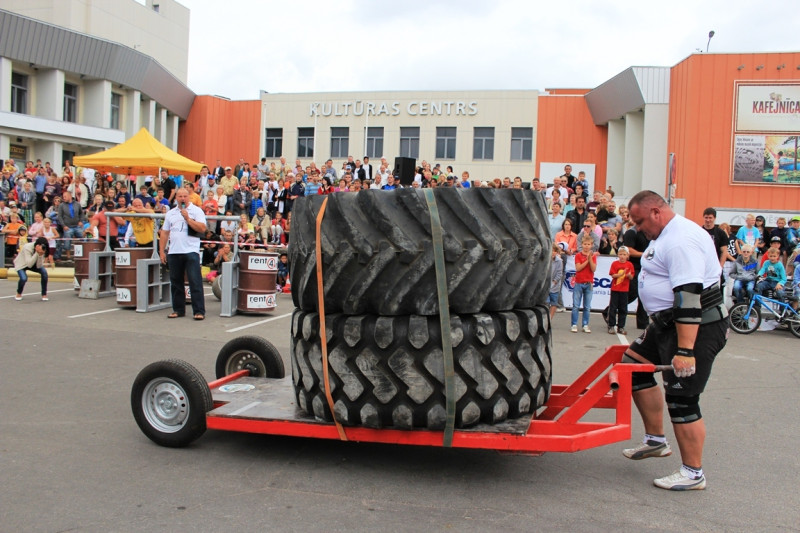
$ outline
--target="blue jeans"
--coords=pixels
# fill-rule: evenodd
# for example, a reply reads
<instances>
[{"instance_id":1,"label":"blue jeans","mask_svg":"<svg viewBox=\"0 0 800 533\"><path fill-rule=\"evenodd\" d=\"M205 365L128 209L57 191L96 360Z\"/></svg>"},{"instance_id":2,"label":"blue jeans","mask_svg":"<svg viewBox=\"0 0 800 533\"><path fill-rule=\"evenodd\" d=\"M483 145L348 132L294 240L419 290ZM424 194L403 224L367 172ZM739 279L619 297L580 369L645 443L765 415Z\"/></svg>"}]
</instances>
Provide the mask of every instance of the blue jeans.
<instances>
[{"instance_id":1,"label":"blue jeans","mask_svg":"<svg viewBox=\"0 0 800 533\"><path fill-rule=\"evenodd\" d=\"M185 315L186 301L184 287L184 276L188 279L193 314L205 315L204 292L201 273L200 258L199 253L191 253L179 254L167 254L167 261L171 286L172 308L174 312L180 315Z\"/></svg>"},{"instance_id":2,"label":"blue jeans","mask_svg":"<svg viewBox=\"0 0 800 533\"><path fill-rule=\"evenodd\" d=\"M28 278L26 271L27 270L41 274L41 292L42 296L46 296L47 292L48 274L45 268L28 267L17 271L17 274L19 278L17 288L17 294L22 294L24 287L27 282Z\"/></svg>"},{"instance_id":3,"label":"blue jeans","mask_svg":"<svg viewBox=\"0 0 800 533\"><path fill-rule=\"evenodd\" d=\"M756 287L756 292L761 295L765 295L766 291L773 290L775 299L780 300L785 300L785 292L783 289L779 290L775 289L778 283L777 280L768 280L768 279L759 282Z\"/></svg>"},{"instance_id":4,"label":"blue jeans","mask_svg":"<svg viewBox=\"0 0 800 533\"><path fill-rule=\"evenodd\" d=\"M84 235L84 229L83 225L79 225L75 226L64 226L62 235L63 239L82 239ZM57 252L59 257L63 256L64 251L71 249L72 242L67 240L57 240Z\"/></svg>"},{"instance_id":5,"label":"blue jeans","mask_svg":"<svg viewBox=\"0 0 800 533\"><path fill-rule=\"evenodd\" d=\"M593 283L589 282L584 283L576 283L573 290L573 300L571 320L571 325L577 325L579 310L582 306L583 311L582 326L588 326L589 322L589 315L591 306Z\"/></svg>"},{"instance_id":6,"label":"blue jeans","mask_svg":"<svg viewBox=\"0 0 800 533\"><path fill-rule=\"evenodd\" d=\"M754 292L755 284L755 280L740 280L736 279L738 280L734 280L733 289L734 295L736 302L744 302L745 298L743 292L747 291L746 292L746 299L752 299Z\"/></svg>"}]
</instances>

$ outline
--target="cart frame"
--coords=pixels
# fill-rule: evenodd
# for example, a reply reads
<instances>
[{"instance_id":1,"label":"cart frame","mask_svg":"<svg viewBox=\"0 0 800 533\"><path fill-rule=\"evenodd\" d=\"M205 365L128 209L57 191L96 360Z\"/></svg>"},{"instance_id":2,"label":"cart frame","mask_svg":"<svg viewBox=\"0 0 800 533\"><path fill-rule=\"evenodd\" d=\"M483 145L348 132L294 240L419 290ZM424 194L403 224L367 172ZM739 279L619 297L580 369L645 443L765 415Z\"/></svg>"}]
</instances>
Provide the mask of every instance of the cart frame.
<instances>
[{"instance_id":1,"label":"cart frame","mask_svg":"<svg viewBox=\"0 0 800 533\"><path fill-rule=\"evenodd\" d=\"M550 398L535 417L528 417L529 423L525 431L513 431L486 426L470 429L454 430L452 448L486 449L527 454L540 454L546 452L574 452L631 439L632 396L631 372L654 372L662 369L651 364L622 364L621 359L628 345L615 345L610 347L570 385L552 385ZM273 419L214 414L214 410L228 403L214 400L214 408L206 414L206 427L210 429L271 435L341 440L336 424L308 417ZM362 427L344 427L347 441L442 447L444 432L428 430L377 429ZM597 422L581 421L593 409L615 410L614 422ZM213 391L223 385L232 383L250 375L246 369L208 383L209 389Z\"/></svg>"}]
</instances>

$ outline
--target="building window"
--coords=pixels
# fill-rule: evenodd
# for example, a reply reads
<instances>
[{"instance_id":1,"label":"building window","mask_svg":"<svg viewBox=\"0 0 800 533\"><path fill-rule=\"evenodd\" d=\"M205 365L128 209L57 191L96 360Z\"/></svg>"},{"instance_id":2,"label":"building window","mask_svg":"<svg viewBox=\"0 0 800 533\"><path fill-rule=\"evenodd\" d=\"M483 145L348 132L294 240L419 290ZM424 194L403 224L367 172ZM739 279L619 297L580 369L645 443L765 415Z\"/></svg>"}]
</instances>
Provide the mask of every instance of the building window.
<instances>
[{"instance_id":1,"label":"building window","mask_svg":"<svg viewBox=\"0 0 800 533\"><path fill-rule=\"evenodd\" d=\"M532 150L533 128L518 127L516 128L512 128L511 135L511 161L532 161Z\"/></svg>"},{"instance_id":2,"label":"building window","mask_svg":"<svg viewBox=\"0 0 800 533\"><path fill-rule=\"evenodd\" d=\"M436 148L436 159L455 159L456 149L456 127L437 127Z\"/></svg>"},{"instance_id":3,"label":"building window","mask_svg":"<svg viewBox=\"0 0 800 533\"><path fill-rule=\"evenodd\" d=\"M78 86L74 84L66 83L64 85L64 97L63 120L66 122L77 122Z\"/></svg>"},{"instance_id":4,"label":"building window","mask_svg":"<svg viewBox=\"0 0 800 533\"><path fill-rule=\"evenodd\" d=\"M28 76L23 74L16 73L12 73L11 88L11 111L17 113L27 114L28 110Z\"/></svg>"},{"instance_id":5,"label":"building window","mask_svg":"<svg viewBox=\"0 0 800 533\"><path fill-rule=\"evenodd\" d=\"M475 127L474 130L473 155L473 160L493 160L494 142L494 127Z\"/></svg>"},{"instance_id":6,"label":"building window","mask_svg":"<svg viewBox=\"0 0 800 533\"><path fill-rule=\"evenodd\" d=\"M365 156L372 158L378 158L383 157L384 131L384 127L368 127L366 136L367 140L366 152Z\"/></svg>"},{"instance_id":7,"label":"building window","mask_svg":"<svg viewBox=\"0 0 800 533\"><path fill-rule=\"evenodd\" d=\"M110 122L110 128L115 129L120 129L120 117L121 103L122 95L112 92L111 97Z\"/></svg>"},{"instance_id":8,"label":"building window","mask_svg":"<svg viewBox=\"0 0 800 533\"><path fill-rule=\"evenodd\" d=\"M265 139L265 157L270 158L277 158L282 156L282 128L266 128Z\"/></svg>"},{"instance_id":9,"label":"building window","mask_svg":"<svg viewBox=\"0 0 800 533\"><path fill-rule=\"evenodd\" d=\"M347 157L349 151L349 127L331 127L331 158L342 158Z\"/></svg>"},{"instance_id":10,"label":"building window","mask_svg":"<svg viewBox=\"0 0 800 533\"><path fill-rule=\"evenodd\" d=\"M400 127L400 144L399 157L408 157L418 159L419 157L419 145L420 127Z\"/></svg>"},{"instance_id":11,"label":"building window","mask_svg":"<svg viewBox=\"0 0 800 533\"><path fill-rule=\"evenodd\" d=\"M314 127L306 127L304 128L298 128L298 134L297 157L299 158L314 157Z\"/></svg>"}]
</instances>

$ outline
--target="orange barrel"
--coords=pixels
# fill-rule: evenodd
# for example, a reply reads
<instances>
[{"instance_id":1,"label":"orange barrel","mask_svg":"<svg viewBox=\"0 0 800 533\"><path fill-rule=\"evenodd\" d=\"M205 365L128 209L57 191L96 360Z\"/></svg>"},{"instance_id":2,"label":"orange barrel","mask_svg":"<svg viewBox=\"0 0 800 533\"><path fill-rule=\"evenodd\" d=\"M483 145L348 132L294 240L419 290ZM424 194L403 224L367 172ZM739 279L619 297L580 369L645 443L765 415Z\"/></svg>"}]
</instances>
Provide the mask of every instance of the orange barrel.
<instances>
[{"instance_id":1,"label":"orange barrel","mask_svg":"<svg viewBox=\"0 0 800 533\"><path fill-rule=\"evenodd\" d=\"M137 298L136 285L137 279L136 264L139 259L147 259L152 257L153 248L121 248L115 250L115 263L114 268L116 280L116 295L118 305L122 307L137 307Z\"/></svg>"},{"instance_id":2,"label":"orange barrel","mask_svg":"<svg viewBox=\"0 0 800 533\"><path fill-rule=\"evenodd\" d=\"M269 253L261 251L245 251L239 250L239 275L237 308L240 312L257 313L268 313L274 311L277 305L276 294L276 284L279 255L275 253Z\"/></svg>"},{"instance_id":3,"label":"orange barrel","mask_svg":"<svg viewBox=\"0 0 800 533\"><path fill-rule=\"evenodd\" d=\"M83 280L88 279L89 269L89 253L95 251L103 251L105 248L105 242L97 240L78 240L73 242L74 274L74 289L78 291Z\"/></svg>"}]
</instances>

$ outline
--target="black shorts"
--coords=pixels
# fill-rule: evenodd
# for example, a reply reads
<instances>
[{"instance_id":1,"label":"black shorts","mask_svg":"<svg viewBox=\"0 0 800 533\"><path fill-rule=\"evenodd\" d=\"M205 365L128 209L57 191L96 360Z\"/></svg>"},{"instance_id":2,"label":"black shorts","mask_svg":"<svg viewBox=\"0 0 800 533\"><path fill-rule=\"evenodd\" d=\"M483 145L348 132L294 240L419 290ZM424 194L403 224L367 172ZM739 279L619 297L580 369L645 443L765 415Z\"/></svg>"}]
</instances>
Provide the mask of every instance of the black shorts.
<instances>
[{"instance_id":1,"label":"black shorts","mask_svg":"<svg viewBox=\"0 0 800 533\"><path fill-rule=\"evenodd\" d=\"M694 396L702 393L709 378L715 357L726 345L728 334L728 320L720 320L708 324L704 324L700 326L694 346L694 352L696 364L696 373L688 378L677 378L672 371L663 371L663 384L667 394L679 396ZM663 328L651 321L643 333L630 345L629 350L657 365L670 365L677 349L677 331L674 325Z\"/></svg>"}]
</instances>

